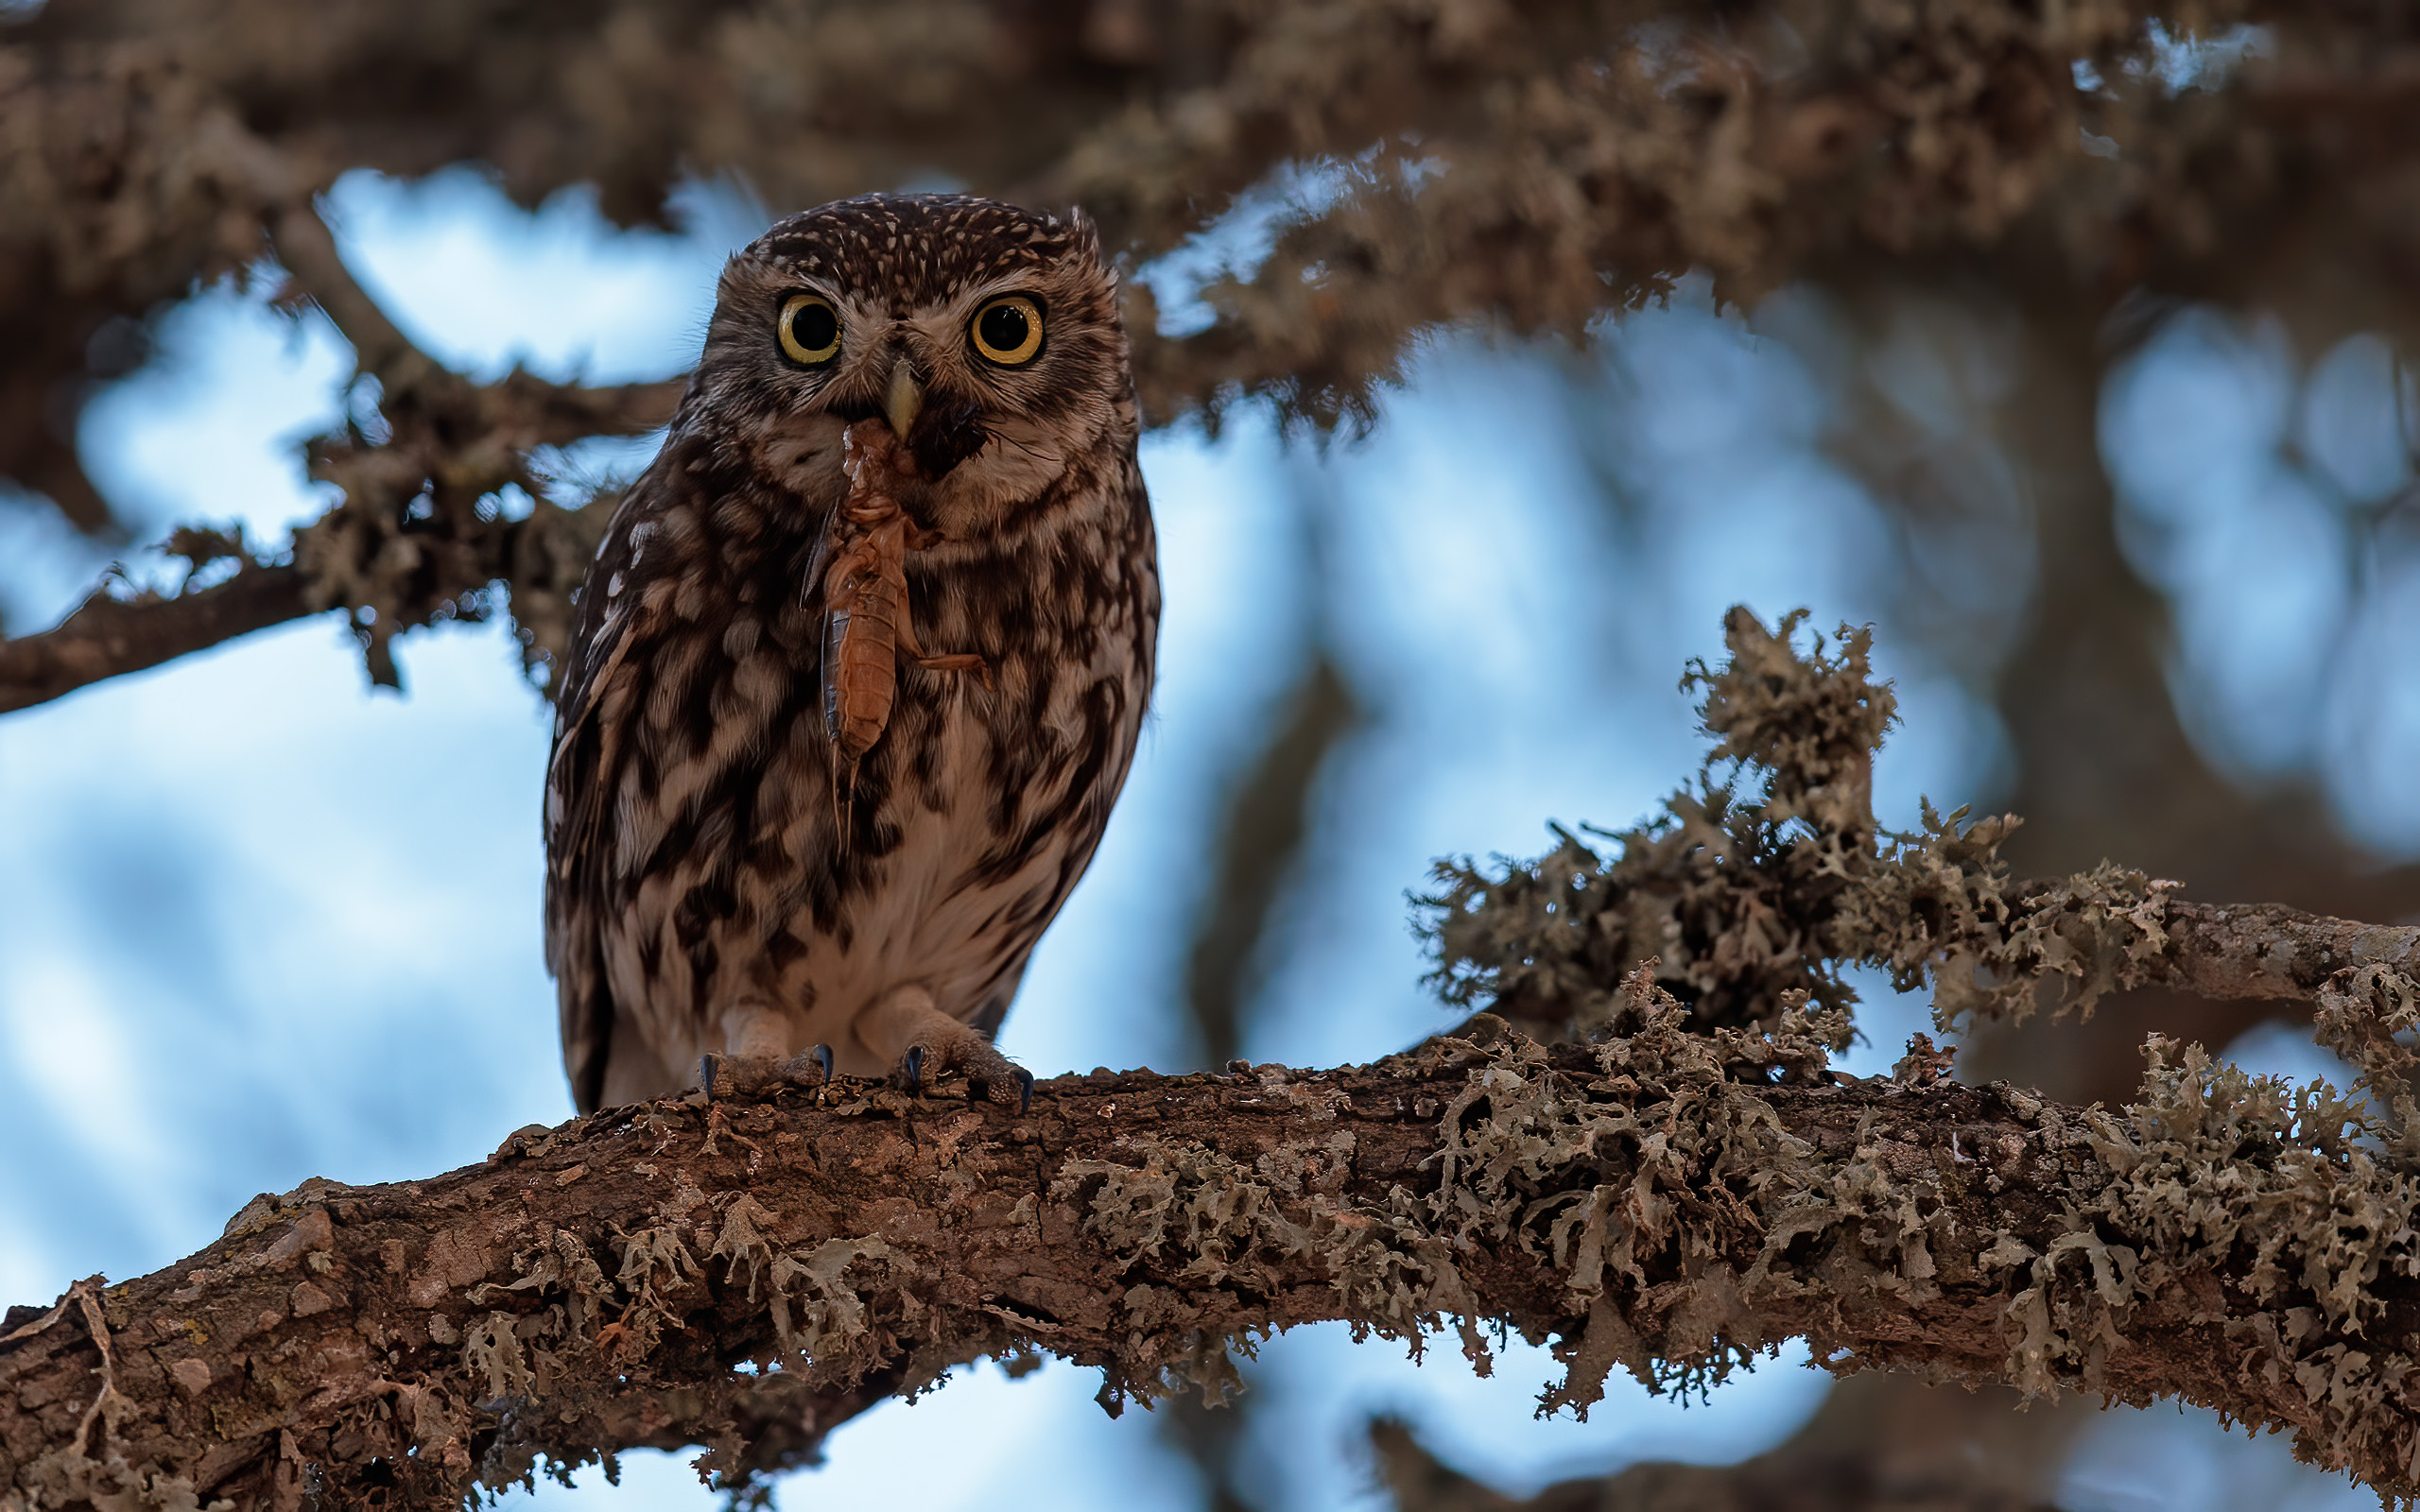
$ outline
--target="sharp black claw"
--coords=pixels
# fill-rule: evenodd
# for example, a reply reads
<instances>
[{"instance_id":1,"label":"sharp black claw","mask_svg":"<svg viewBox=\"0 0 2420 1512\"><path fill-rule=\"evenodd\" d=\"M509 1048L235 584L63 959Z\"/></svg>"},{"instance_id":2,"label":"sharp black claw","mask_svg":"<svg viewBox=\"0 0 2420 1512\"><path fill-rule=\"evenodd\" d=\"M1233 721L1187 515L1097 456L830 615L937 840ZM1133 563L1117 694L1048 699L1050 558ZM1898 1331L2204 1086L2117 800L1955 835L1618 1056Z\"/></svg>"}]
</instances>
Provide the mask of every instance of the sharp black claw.
<instances>
[{"instance_id":1,"label":"sharp black claw","mask_svg":"<svg viewBox=\"0 0 2420 1512\"><path fill-rule=\"evenodd\" d=\"M711 1052L700 1057L700 1081L707 1102L711 1103L714 1098L716 1076L718 1064L718 1057Z\"/></svg>"},{"instance_id":2,"label":"sharp black claw","mask_svg":"<svg viewBox=\"0 0 2420 1512\"><path fill-rule=\"evenodd\" d=\"M1032 1098L1032 1091L1035 1079L1030 1072L1019 1066L1015 1070L1020 1091L1020 1115L1029 1113Z\"/></svg>"},{"instance_id":3,"label":"sharp black claw","mask_svg":"<svg viewBox=\"0 0 2420 1512\"><path fill-rule=\"evenodd\" d=\"M905 1061L908 1089L911 1093L921 1091L921 1071L924 1059L924 1049L920 1046L911 1046L906 1051Z\"/></svg>"},{"instance_id":4,"label":"sharp black claw","mask_svg":"<svg viewBox=\"0 0 2420 1512\"><path fill-rule=\"evenodd\" d=\"M823 1085L828 1087L834 1075L834 1055L828 1044L819 1044L813 1047L812 1053L821 1072Z\"/></svg>"}]
</instances>

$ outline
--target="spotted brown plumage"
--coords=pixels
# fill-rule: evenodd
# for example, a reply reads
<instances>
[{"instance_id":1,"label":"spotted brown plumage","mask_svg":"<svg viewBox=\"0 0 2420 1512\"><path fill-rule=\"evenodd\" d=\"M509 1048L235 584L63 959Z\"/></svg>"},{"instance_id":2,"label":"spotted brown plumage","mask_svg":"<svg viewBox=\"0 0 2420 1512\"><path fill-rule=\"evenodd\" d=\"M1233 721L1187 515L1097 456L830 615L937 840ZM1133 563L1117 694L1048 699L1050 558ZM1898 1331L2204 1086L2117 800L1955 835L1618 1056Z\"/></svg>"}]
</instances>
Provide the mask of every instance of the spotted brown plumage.
<instances>
[{"instance_id":1,"label":"spotted brown plumage","mask_svg":"<svg viewBox=\"0 0 2420 1512\"><path fill-rule=\"evenodd\" d=\"M1130 764L1150 684L1159 601L1152 524L1136 458L1137 414L1111 271L1088 226L963 196L845 200L785 219L726 266L701 358L659 455L617 507L587 578L562 680L546 795L548 964L558 983L564 1063L582 1109L660 1096L695 1083L701 1056L766 1074L823 1044L842 1074L918 1077L954 1067L999 1093L1016 1074L991 1045L1034 944L1087 865ZM856 758L849 803L837 803L823 667L835 514L849 493L842 434L853 424L905 452L890 487L921 548L900 554L913 637L939 657L899 656L892 702L879 734ZM804 294L828 301L839 336L828 358L822 315L783 335ZM992 320L980 341L974 318L1010 294L1031 301Z\"/></svg>"}]
</instances>

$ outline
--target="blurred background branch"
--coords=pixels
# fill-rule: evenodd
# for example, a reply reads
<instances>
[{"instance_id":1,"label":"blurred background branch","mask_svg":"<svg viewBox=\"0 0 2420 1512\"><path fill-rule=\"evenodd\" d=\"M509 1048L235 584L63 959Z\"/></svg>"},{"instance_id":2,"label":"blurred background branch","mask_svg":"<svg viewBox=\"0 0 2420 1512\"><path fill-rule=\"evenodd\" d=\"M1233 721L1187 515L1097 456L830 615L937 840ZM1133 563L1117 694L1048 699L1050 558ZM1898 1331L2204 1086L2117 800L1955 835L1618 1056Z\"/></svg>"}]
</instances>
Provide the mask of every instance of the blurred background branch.
<instances>
[{"instance_id":1,"label":"blurred background branch","mask_svg":"<svg viewBox=\"0 0 2420 1512\"><path fill-rule=\"evenodd\" d=\"M786 9L618 8L610 21L450 0L421 26L384 7L45 5L0 32L0 474L47 496L83 530L111 524L67 440L84 393L125 369L133 347L105 334L203 280L273 253L337 324L400 428L418 405L455 452L552 438L539 431L449 435L442 375L353 282L308 205L348 168L410 173L478 157L525 200L586 181L616 217L655 216L681 172L738 174L774 203L804 204L936 173L1008 197L1082 205L1135 267L1173 251L1285 177L1293 191L1255 207L1266 241L1255 265L1208 278L1175 328L1141 283L1132 320L1146 406L1160 422L1256 395L1314 424L1368 417L1414 340L1458 322L1571 334L1707 269L1720 298L1752 300L1802 273L1965 266L2071 327L2143 288L2220 298L2289 263L2301 324L2344 320L2348 280L2404 308L2420 230L2407 189L2420 166L2420 41L2397 9L2089 6L2035 12L1979 0L1879 12L1832 0L1684 14L1606 0L1511 9L1475 0L1407 8L1370 0L1264 8L1207 0L1120 0L1042 9L939 0ZM607 400L559 404L544 432L648 423ZM355 465L322 472L378 520L419 495L375 486ZM324 577L306 597L361 611L399 606ZM470 459L447 490L478 497L508 479ZM366 635L373 677L388 680L391 613Z\"/></svg>"}]
</instances>

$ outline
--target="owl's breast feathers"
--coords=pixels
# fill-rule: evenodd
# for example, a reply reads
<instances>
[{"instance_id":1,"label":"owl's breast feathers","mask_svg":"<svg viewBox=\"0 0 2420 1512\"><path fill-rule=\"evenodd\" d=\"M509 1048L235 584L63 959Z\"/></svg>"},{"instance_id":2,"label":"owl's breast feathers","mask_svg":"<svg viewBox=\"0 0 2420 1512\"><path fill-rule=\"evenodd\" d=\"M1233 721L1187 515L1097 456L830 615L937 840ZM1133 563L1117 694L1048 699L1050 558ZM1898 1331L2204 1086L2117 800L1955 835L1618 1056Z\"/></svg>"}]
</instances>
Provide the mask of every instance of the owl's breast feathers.
<instances>
[{"instance_id":1,"label":"owl's breast feathers","mask_svg":"<svg viewBox=\"0 0 2420 1512\"><path fill-rule=\"evenodd\" d=\"M562 679L546 792L548 964L558 979L565 1062L581 1108L677 1090L722 1014L744 1003L772 1004L798 1021L802 1045L840 1035L871 996L909 980L929 988L942 1011L990 1032L1005 1011L1033 944L1088 863L1132 758L1151 679L1159 600L1151 522L1131 443L1074 463L1015 529L908 562L908 612L925 644L982 655L989 682L903 663L889 727L857 765L850 804L838 808L822 702L823 592L817 558L829 507L819 509L737 468L706 465L677 436L620 506L588 577Z\"/></svg>"}]
</instances>

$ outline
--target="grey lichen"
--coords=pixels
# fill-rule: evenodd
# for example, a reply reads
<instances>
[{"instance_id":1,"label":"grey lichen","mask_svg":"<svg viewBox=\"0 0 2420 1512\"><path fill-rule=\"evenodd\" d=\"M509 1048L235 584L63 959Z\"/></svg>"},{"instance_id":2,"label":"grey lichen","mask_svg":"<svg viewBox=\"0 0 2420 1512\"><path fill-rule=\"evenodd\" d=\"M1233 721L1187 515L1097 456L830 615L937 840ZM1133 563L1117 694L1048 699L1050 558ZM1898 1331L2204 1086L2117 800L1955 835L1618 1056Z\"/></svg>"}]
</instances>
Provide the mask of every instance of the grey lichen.
<instances>
[{"instance_id":1,"label":"grey lichen","mask_svg":"<svg viewBox=\"0 0 2420 1512\"><path fill-rule=\"evenodd\" d=\"M1544 1395L1542 1412L1568 1405L1584 1416L1613 1365L1625 1365L1656 1388L1707 1386L1780 1338L1760 1322L1751 1297L1789 1283L1770 1255L1745 1274L1723 1258L1763 1222L1756 1210L1792 1192L1819 1191L1807 1152L1754 1087L1815 1080L1843 1026L1837 1012L1792 1001L1771 1032L1727 1028L1693 1033L1685 1010L1642 969L1626 982L1585 1074L1542 1043L1497 1028L1490 1051L1452 1040L1423 1053L1473 1061L1462 1091L1438 1112L1432 1184L1396 1185L1376 1195L1347 1196L1329 1176L1350 1164L1352 1135L1246 1162L1201 1144L1149 1138L1128 1142L1137 1162L1070 1161L1053 1194L1085 1198L1083 1224L1134 1280L1122 1301L1135 1324L1122 1389L1148 1400L1184 1380L1154 1352L1183 1312L1171 1289L1192 1281L1270 1294L1311 1277L1326 1282L1356 1329L1411 1343L1450 1324L1474 1360L1486 1367L1482 1271L1509 1247L1563 1278L1552 1312L1588 1321L1561 1349L1570 1372ZM1782 1241L1837 1224L1855 1210L1849 1193L1827 1190L1819 1209L1778 1213Z\"/></svg>"},{"instance_id":2,"label":"grey lichen","mask_svg":"<svg viewBox=\"0 0 2420 1512\"><path fill-rule=\"evenodd\" d=\"M1742 609L1725 623L1733 663L1720 674L1696 665L1684 683L1704 688L1703 722L1716 742L1694 784L1672 795L1662 814L1624 833L1592 832L1616 844L1610 856L1557 826L1558 849L1532 864L1499 860L1491 873L1463 861L1439 864L1436 894L1423 900L1439 963L1433 978L1449 1003L1485 1006L1533 1028L1588 1031L1607 1018L1622 979L1644 959L1662 961L1661 981L1713 1025L1766 1022L1791 990L1832 1008L1853 1004L1825 935L1839 898L1873 864L1869 764L1894 708L1889 690L1869 678L1865 632L1844 632L1836 657L1819 641L1802 656L1789 642L1805 615L1793 614L1772 635Z\"/></svg>"},{"instance_id":3,"label":"grey lichen","mask_svg":"<svg viewBox=\"0 0 2420 1512\"><path fill-rule=\"evenodd\" d=\"M1872 762L1895 716L1893 692L1870 675L1870 631L1842 626L1833 643L1813 635L1801 649L1802 610L1769 630L1742 608L1726 617L1727 662L1718 670L1696 663L1683 683L1703 689L1702 720L1713 744L1696 780L1644 823L1623 832L1583 831L1614 843L1610 855L1557 825L1557 849L1533 862L1440 862L1433 894L1419 900L1437 962L1431 978L1450 1004L1488 1007L1547 1037L1590 1034L1604 1022L1623 979L1644 960L1659 960L1658 983L1691 1007L1701 1027L1768 1025L1793 992L1831 1011L1852 1008L1857 996L1840 974L1850 964L1885 968L1904 991L1930 978L1943 1028L1977 1015L2024 1016L2041 1003L2084 1014L2108 991L2155 977L2170 942L2165 925L2169 885L2114 866L2051 883L2013 882L1998 852L2021 820L1924 808L1918 830L1902 833L1880 829L1872 810Z\"/></svg>"},{"instance_id":4,"label":"grey lichen","mask_svg":"<svg viewBox=\"0 0 2420 1512\"><path fill-rule=\"evenodd\" d=\"M566 1372L552 1341L627 1362L647 1359L704 1297L702 1286L715 1273L765 1314L775 1344L766 1361L817 1379L849 1382L883 1361L888 1342L873 1326L869 1298L884 1290L878 1279L899 1267L899 1253L878 1239L832 1239L793 1250L775 1239L781 1221L751 1194L740 1190L722 1195L719 1230L701 1258L693 1253L679 1223L653 1225L616 1237L619 1263L611 1279L578 1237L558 1228L549 1241L512 1257L513 1280L473 1287L464 1298L476 1307L519 1292L538 1300L532 1311L491 1313L471 1322L461 1341L465 1365L494 1399L547 1399Z\"/></svg>"},{"instance_id":5,"label":"grey lichen","mask_svg":"<svg viewBox=\"0 0 2420 1512\"><path fill-rule=\"evenodd\" d=\"M2257 1309L2222 1320L2233 1381L2261 1411L2222 1403L2242 1417L2272 1416L2293 1426L2299 1453L2330 1469L2359 1469L2379 1491L2406 1498L2420 1490L2420 1362L2401 1347L2420 1265L2420 1172L2406 1136L2363 1103L2318 1078L2303 1086L2246 1073L2202 1051L2154 1038L2140 1099L2118 1118L2092 1117L2069 1138L2090 1145L2106 1175L2073 1187L2073 1237L2063 1241L2092 1259L2091 1287L2052 1268L2055 1246L2032 1265L2039 1296L2025 1294L2044 1341L2040 1366L2092 1386L2107 1363L2096 1335L2122 1333L2131 1313L2165 1302L2219 1324L2224 1312L2211 1278L2225 1274ZM2339 985L2340 998L2389 997L2409 1007L2415 986L2372 969ZM2366 1080L2411 1054L2387 1039L2361 1038ZM2394 1098L2408 1110L2410 1094L2396 1081Z\"/></svg>"},{"instance_id":6,"label":"grey lichen","mask_svg":"<svg viewBox=\"0 0 2420 1512\"><path fill-rule=\"evenodd\" d=\"M1447 1250L1409 1194L1397 1189L1382 1205L1351 1200L1340 1194L1353 1157L1354 1136L1340 1130L1321 1143L1265 1155L1248 1163L1199 1143L1147 1137L1130 1143L1141 1164L1084 1160L1065 1163L1052 1191L1055 1198L1073 1201L1089 1187L1081 1227L1105 1247L1129 1282L1118 1300L1128 1326L1126 1348L1106 1396L1112 1403L1129 1395L1148 1401L1191 1384L1215 1400L1239 1385L1227 1351L1253 1349L1250 1333L1222 1338L1188 1327L1184 1288L1210 1287L1269 1294L1310 1275L1333 1290L1336 1311L1354 1319L1356 1330L1417 1343L1448 1314L1469 1319L1480 1311ZM1145 1268L1167 1285L1137 1279ZM1476 1333L1465 1333L1466 1345L1478 1352Z\"/></svg>"},{"instance_id":7,"label":"grey lichen","mask_svg":"<svg viewBox=\"0 0 2420 1512\"><path fill-rule=\"evenodd\" d=\"M801 1367L838 1376L873 1367L885 1356L872 1325L866 1293L895 1265L897 1253L880 1241L831 1239L800 1253L774 1253L767 1267L769 1306L784 1357ZM862 1263L873 1275L854 1285L847 1279L849 1272Z\"/></svg>"},{"instance_id":8,"label":"grey lichen","mask_svg":"<svg viewBox=\"0 0 2420 1512\"><path fill-rule=\"evenodd\" d=\"M2010 1089L1969 1090L1960 1132L1903 1128L1825 1067L1841 1017L1793 994L1765 1029L1708 1024L1658 985L1652 961L1624 979L1590 1043L1547 1045L1479 1020L1472 1038L1437 1040L1415 1059L1464 1068L1461 1091L1438 1110L1427 1180L1349 1194L1314 1178L1347 1141L1247 1160L1194 1141L1130 1139L1131 1158L1071 1162L1055 1188L1120 1266L1129 1333L1121 1388L1148 1399L1193 1376L1170 1342L1193 1340L1187 1288L1216 1284L1266 1296L1318 1280L1371 1332L1408 1340L1455 1325L1470 1348L1503 1308L1502 1265L1515 1255L1555 1288L1529 1325L1567 1366L1540 1407L1585 1415L1616 1367L1661 1390L1709 1386L1795 1333L1835 1368L1911 1366L1947 1380L2008 1380L2033 1393L2072 1387L2141 1401L2179 1387L2178 1356L2207 1362L2185 1394L2246 1421L2292 1428L2300 1453L2399 1498L2420 1488L2420 1364L2403 1348L2420 1264L2420 1167L2409 1143L2411 1103L2398 1079L2415 1057L2392 1037L2420 1014L2420 987L2376 967L2340 979L2328 1020L2372 1086L2401 1100L2390 1115L2321 1081L2298 1088L2155 1040L2139 1100L2118 1111L2063 1109ZM1940 1085L1940 1058L1918 1050L1901 1064L1910 1117L1940 1119L1917 1095ZM2014 1207L1995 1199L2020 1182L2029 1197ZM1865 1108L1843 1124L1826 1107Z\"/></svg>"}]
</instances>

